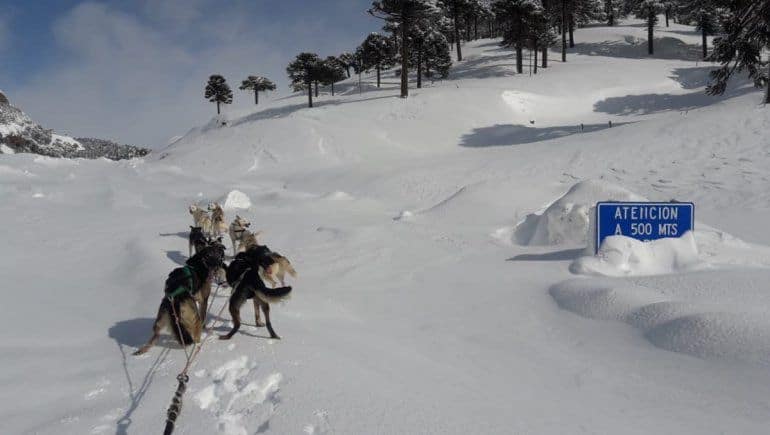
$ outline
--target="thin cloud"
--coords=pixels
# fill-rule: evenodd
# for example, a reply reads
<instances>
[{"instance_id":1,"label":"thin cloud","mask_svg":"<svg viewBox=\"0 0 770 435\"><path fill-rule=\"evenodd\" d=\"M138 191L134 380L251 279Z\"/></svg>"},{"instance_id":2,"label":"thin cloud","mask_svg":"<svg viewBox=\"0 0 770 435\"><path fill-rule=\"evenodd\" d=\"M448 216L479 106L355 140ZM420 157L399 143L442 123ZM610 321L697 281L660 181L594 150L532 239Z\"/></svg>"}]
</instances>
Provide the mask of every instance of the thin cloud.
<instances>
[{"instance_id":1,"label":"thin cloud","mask_svg":"<svg viewBox=\"0 0 770 435\"><path fill-rule=\"evenodd\" d=\"M233 7L221 7L221 3L208 0L185 1L145 2L137 11L129 11L110 5L89 2L80 4L55 21L52 30L58 48L65 59L38 72L20 88L14 90L14 101L35 119L49 127L72 135L101 137L157 148L166 144L169 138L207 121L214 113L214 108L203 99L203 89L208 76L215 73L225 75L236 93L236 108L249 107L252 100L238 95L237 84L250 73L272 77L283 93L289 91L284 67L300 51L312 50L327 55L352 48L365 33L350 35L349 27L329 17L312 18L313 14L284 17L280 20L254 14L254 2L235 2Z\"/></svg>"}]
</instances>

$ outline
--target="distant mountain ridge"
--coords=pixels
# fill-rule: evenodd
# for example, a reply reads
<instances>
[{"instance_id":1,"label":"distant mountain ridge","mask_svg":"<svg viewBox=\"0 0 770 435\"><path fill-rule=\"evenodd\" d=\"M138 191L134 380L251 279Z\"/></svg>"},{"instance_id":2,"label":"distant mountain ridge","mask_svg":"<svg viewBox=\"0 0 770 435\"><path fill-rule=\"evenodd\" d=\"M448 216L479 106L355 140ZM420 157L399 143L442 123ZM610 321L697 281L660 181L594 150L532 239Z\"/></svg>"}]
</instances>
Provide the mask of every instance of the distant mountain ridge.
<instances>
[{"instance_id":1,"label":"distant mountain ridge","mask_svg":"<svg viewBox=\"0 0 770 435\"><path fill-rule=\"evenodd\" d=\"M119 144L108 140L89 138L72 138L68 136L56 134L50 129L43 128L18 108L11 105L6 96L0 90L0 154L30 153L54 157L81 158L105 158L117 160L143 156L149 153L148 149L127 145Z\"/></svg>"}]
</instances>

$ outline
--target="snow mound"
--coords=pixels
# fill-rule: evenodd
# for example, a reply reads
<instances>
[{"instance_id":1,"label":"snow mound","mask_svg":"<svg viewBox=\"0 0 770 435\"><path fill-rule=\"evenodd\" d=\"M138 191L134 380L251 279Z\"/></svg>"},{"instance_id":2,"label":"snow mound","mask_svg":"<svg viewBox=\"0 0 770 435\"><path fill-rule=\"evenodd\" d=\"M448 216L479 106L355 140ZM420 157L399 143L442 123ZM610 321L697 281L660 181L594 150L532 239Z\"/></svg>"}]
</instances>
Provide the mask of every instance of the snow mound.
<instances>
[{"instance_id":1,"label":"snow mound","mask_svg":"<svg viewBox=\"0 0 770 435\"><path fill-rule=\"evenodd\" d=\"M244 193L240 191L236 190L232 190L223 198L219 201L222 205L225 210L248 209L251 207L251 202L248 196Z\"/></svg>"},{"instance_id":2,"label":"snow mound","mask_svg":"<svg viewBox=\"0 0 770 435\"><path fill-rule=\"evenodd\" d=\"M414 213L408 210L404 210L399 213L399 215L393 218L396 221L410 221L414 220L415 216Z\"/></svg>"},{"instance_id":3,"label":"snow mound","mask_svg":"<svg viewBox=\"0 0 770 435\"><path fill-rule=\"evenodd\" d=\"M702 313L676 318L651 329L645 335L648 340L660 348L689 354L703 358L723 358L738 359L750 362L770 363L770 322L758 316L748 316L744 313L735 313L718 312L714 313Z\"/></svg>"},{"instance_id":4,"label":"snow mound","mask_svg":"<svg viewBox=\"0 0 770 435\"><path fill-rule=\"evenodd\" d=\"M572 186L569 191L550 205L540 214L534 213L529 215L518 225L514 234L515 240L519 245L537 245L590 244L587 248L593 252L592 240L593 224L593 210L597 202L604 201L646 201L645 198L624 188L602 180L584 180Z\"/></svg>"},{"instance_id":5,"label":"snow mound","mask_svg":"<svg viewBox=\"0 0 770 435\"><path fill-rule=\"evenodd\" d=\"M698 255L698 250L693 233L689 231L678 238L667 238L646 242L623 236L612 236L605 239L602 244L597 255L578 258L570 265L570 271L576 274L590 275L619 276L651 275L680 272L704 266Z\"/></svg>"},{"instance_id":6,"label":"snow mound","mask_svg":"<svg viewBox=\"0 0 770 435\"><path fill-rule=\"evenodd\" d=\"M667 295L673 292L669 289L657 289L637 286L616 280L602 279L577 279L556 284L549 292L559 307L584 317L599 320L622 321L643 331L645 338L655 346L667 350L691 355L706 359L723 359L757 363L770 363L770 323L765 316L746 312L724 311L714 311L714 306L700 306L690 302L670 300Z\"/></svg>"},{"instance_id":7,"label":"snow mound","mask_svg":"<svg viewBox=\"0 0 770 435\"><path fill-rule=\"evenodd\" d=\"M325 199L332 200L344 201L353 200L354 198L353 196L346 192L342 191L335 191L324 196Z\"/></svg>"}]
</instances>

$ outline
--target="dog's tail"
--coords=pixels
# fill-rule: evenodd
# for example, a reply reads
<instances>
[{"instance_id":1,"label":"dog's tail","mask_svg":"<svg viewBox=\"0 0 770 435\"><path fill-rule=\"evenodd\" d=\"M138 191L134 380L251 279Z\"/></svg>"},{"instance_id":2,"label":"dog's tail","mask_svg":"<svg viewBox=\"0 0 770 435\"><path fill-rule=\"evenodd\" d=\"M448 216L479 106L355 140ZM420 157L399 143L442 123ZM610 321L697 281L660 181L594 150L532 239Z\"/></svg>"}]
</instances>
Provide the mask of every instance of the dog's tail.
<instances>
[{"instance_id":1,"label":"dog's tail","mask_svg":"<svg viewBox=\"0 0 770 435\"><path fill-rule=\"evenodd\" d=\"M286 261L286 272L291 276L294 278L298 277L297 276L297 273L293 266L292 265L287 259Z\"/></svg>"},{"instance_id":2,"label":"dog's tail","mask_svg":"<svg viewBox=\"0 0 770 435\"><path fill-rule=\"evenodd\" d=\"M266 302L271 303L275 303L283 301L289 298L292 290L292 286L284 286L286 287L270 288L263 288L256 291L260 299L264 300Z\"/></svg>"}]
</instances>

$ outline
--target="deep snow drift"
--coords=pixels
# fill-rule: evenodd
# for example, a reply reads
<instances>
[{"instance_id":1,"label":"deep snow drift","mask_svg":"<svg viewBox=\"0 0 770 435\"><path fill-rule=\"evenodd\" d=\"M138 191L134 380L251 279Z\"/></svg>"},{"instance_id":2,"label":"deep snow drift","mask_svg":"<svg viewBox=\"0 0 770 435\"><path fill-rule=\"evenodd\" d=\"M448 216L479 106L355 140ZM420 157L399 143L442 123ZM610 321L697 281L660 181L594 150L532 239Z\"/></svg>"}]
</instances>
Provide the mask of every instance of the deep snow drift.
<instances>
[{"instance_id":1,"label":"deep snow drift","mask_svg":"<svg viewBox=\"0 0 770 435\"><path fill-rule=\"evenodd\" d=\"M373 434L765 433L770 419L769 326L770 237L764 226L770 217L767 136L770 118L759 93L739 81L720 99L702 94L709 66L697 62L699 34L679 24L656 30L658 57L645 60L644 26L635 24L579 29L567 65L557 61L534 77L512 74L512 54L489 39L466 44L467 60L457 64L450 80L429 84L402 101L391 73L379 91L366 76L360 95L354 80L341 84L340 96L323 95L311 110L301 95L273 101L249 113L228 113L226 128L215 120L184 135L167 148L143 159L122 162L49 159L17 154L0 156L0 211L7 229L0 247L4 302L0 307L0 432L46 434L159 433L185 356L167 335L143 358L129 355L148 338L167 273L186 259L190 204L217 201L250 220L268 246L289 257L299 273L291 301L271 309L272 322L283 340L268 340L264 329L253 327L250 305L243 307L244 328L229 342L209 341L195 365L176 433ZM583 259L591 202L615 192L625 198L692 201L697 205L694 245L683 253L698 266L681 268L664 248L607 245L622 261L592 266L593 276L575 275L569 266L599 261ZM229 314L212 318L213 334L228 330ZM220 289L211 302L215 315L225 303L230 289Z\"/></svg>"}]
</instances>

